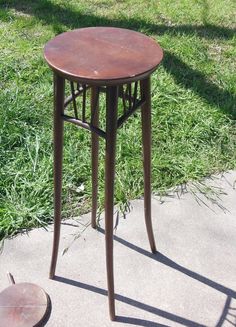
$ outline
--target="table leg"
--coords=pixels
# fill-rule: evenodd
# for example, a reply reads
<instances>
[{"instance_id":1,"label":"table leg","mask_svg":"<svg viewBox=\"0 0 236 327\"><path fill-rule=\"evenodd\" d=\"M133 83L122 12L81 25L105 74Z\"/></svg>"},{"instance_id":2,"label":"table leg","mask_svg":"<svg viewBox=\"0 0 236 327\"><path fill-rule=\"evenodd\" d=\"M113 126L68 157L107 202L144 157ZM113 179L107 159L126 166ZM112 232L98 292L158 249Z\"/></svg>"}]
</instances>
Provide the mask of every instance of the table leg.
<instances>
[{"instance_id":1,"label":"table leg","mask_svg":"<svg viewBox=\"0 0 236 327\"><path fill-rule=\"evenodd\" d=\"M105 230L106 252L107 277L108 285L108 289L109 309L111 321L115 319L114 286L113 263L113 216L114 194L115 161L115 148L116 144L117 124L117 116L118 94L118 87L112 87L107 87L106 112L106 148L105 171Z\"/></svg>"},{"instance_id":2,"label":"table leg","mask_svg":"<svg viewBox=\"0 0 236 327\"><path fill-rule=\"evenodd\" d=\"M96 228L97 202L98 184L98 166L99 144L99 137L96 132L92 132L92 147L91 151L92 161L92 211L91 224L93 228ZM99 127L99 91L98 87L92 85L91 90L91 109L92 121L92 125L96 127Z\"/></svg>"},{"instance_id":3,"label":"table leg","mask_svg":"<svg viewBox=\"0 0 236 327\"><path fill-rule=\"evenodd\" d=\"M156 248L152 225L151 214L151 85L150 76L146 79L141 81L141 87L142 97L146 100L141 109L142 125L142 131L143 153L143 157L144 179L144 205L145 221L151 250L154 254L156 252Z\"/></svg>"},{"instance_id":4,"label":"table leg","mask_svg":"<svg viewBox=\"0 0 236 327\"><path fill-rule=\"evenodd\" d=\"M63 120L61 116L64 111L64 100L65 80L54 72L54 231L53 246L51 262L50 273L50 278L54 278L56 266L57 261L60 236L61 216L61 204L62 182L62 166L63 144Z\"/></svg>"}]
</instances>

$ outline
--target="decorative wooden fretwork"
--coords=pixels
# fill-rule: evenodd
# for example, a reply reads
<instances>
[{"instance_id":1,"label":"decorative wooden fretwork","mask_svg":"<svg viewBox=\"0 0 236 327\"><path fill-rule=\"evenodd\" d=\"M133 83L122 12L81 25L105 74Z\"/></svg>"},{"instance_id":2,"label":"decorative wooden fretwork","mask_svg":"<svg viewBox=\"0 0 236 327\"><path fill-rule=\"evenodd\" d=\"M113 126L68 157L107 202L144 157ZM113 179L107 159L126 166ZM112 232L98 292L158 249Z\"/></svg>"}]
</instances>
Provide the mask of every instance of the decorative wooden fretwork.
<instances>
[{"instance_id":1,"label":"decorative wooden fretwork","mask_svg":"<svg viewBox=\"0 0 236 327\"><path fill-rule=\"evenodd\" d=\"M63 115L63 119L66 121L96 133L101 137L106 138L106 132L101 129L93 125L93 119L98 107L99 95L101 92L106 94L106 87L98 87L98 91L96 96L95 105L90 116L90 119L87 118L86 113L86 106L87 90L91 87L85 84L70 82L70 94L65 100L64 105L65 109L71 102L73 106L74 117L66 114ZM126 120L143 104L144 104L145 100L142 96L140 88L140 82L133 82L135 83L126 84L119 87L118 91L118 95L121 100L123 108L122 113L118 118L117 123L117 128L121 127ZM77 100L78 96L82 98L81 104L79 107Z\"/></svg>"}]
</instances>

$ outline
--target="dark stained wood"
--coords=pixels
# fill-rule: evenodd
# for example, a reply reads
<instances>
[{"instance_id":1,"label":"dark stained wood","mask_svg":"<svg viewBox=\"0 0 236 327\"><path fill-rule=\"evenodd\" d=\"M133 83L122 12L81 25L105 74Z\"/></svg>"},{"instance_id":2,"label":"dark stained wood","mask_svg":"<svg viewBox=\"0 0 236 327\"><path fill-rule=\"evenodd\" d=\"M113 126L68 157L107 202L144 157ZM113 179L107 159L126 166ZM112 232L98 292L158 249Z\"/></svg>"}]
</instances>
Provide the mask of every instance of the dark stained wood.
<instances>
[{"instance_id":1,"label":"dark stained wood","mask_svg":"<svg viewBox=\"0 0 236 327\"><path fill-rule=\"evenodd\" d=\"M108 85L116 85L144 78L153 72L161 61L164 53L156 41L138 32L125 29L109 27L90 27L75 30L63 33L57 36L46 44L44 51L45 58L51 68L68 79L82 82L87 84Z\"/></svg>"},{"instance_id":2,"label":"dark stained wood","mask_svg":"<svg viewBox=\"0 0 236 327\"><path fill-rule=\"evenodd\" d=\"M92 173L92 211L91 224L93 228L96 228L97 205L98 199L98 176L99 154L99 138L98 134L92 131L91 140L91 151ZM91 89L91 117L92 117L91 121L92 125L98 128L99 126L99 88L95 86L94 85Z\"/></svg>"},{"instance_id":3,"label":"dark stained wood","mask_svg":"<svg viewBox=\"0 0 236 327\"><path fill-rule=\"evenodd\" d=\"M113 254L113 232L114 190L115 168L116 137L117 133L117 118L118 96L118 87L112 86L114 87L108 87L107 91L106 104L106 131L107 135L106 142L106 148L105 171L105 231L106 253L107 280L108 286L108 291L109 309L110 319L113 320L115 319L115 300L114 289Z\"/></svg>"},{"instance_id":4,"label":"dark stained wood","mask_svg":"<svg viewBox=\"0 0 236 327\"><path fill-rule=\"evenodd\" d=\"M28 283L18 283L20 284L15 284L7 288L0 293L0 326L9 327L23 327L44 326L48 317L50 314L50 302L49 298L45 292L38 286L34 284Z\"/></svg>"},{"instance_id":5,"label":"dark stained wood","mask_svg":"<svg viewBox=\"0 0 236 327\"><path fill-rule=\"evenodd\" d=\"M60 235L61 219L61 204L62 182L62 172L63 150L63 125L64 121L62 118L64 111L64 100L65 80L61 77L54 73L54 231L53 246L51 262L50 271L50 279L54 278L56 265L57 261L59 244Z\"/></svg>"},{"instance_id":6,"label":"dark stained wood","mask_svg":"<svg viewBox=\"0 0 236 327\"><path fill-rule=\"evenodd\" d=\"M140 33L124 29L108 27L90 27L63 33L47 43L45 47L45 58L54 72L54 187L55 191L54 198L54 239L50 273L50 277L54 278L57 259L60 233L61 209L62 163L63 131L63 121L69 122L86 129L92 132L92 179L93 183L92 194L93 198L92 213L92 227L96 227L98 171L98 153L99 147L98 136L105 138L106 144L105 173L105 224L106 258L108 290L109 310L111 320L115 320L115 305L113 259L113 218L115 166L115 155L117 130L141 105L144 175L144 199L146 228L152 252L156 253L156 249L152 226L151 213L151 102L150 75L156 69L163 57L162 50L156 41ZM106 131L99 129L99 101L98 96L99 92L106 92ZM85 113L86 89L91 87L91 104L92 118L90 123L86 121ZM73 96L69 96L64 103L65 79L78 83L78 90L75 90L72 82L72 92ZM79 121L75 102L76 97L83 92L82 120ZM75 118L64 114L64 109L71 101L74 105ZM119 96L122 100L124 107L123 115L118 118L117 109ZM140 81L141 91L141 100L138 96L138 81ZM131 83L135 82L133 93Z\"/></svg>"},{"instance_id":7,"label":"dark stained wood","mask_svg":"<svg viewBox=\"0 0 236 327\"><path fill-rule=\"evenodd\" d=\"M149 77L141 82L141 89L142 97L146 100L141 109L142 131L143 155L144 182L144 210L146 227L150 245L152 253L156 253L157 252L153 233L151 213L151 82Z\"/></svg>"}]
</instances>

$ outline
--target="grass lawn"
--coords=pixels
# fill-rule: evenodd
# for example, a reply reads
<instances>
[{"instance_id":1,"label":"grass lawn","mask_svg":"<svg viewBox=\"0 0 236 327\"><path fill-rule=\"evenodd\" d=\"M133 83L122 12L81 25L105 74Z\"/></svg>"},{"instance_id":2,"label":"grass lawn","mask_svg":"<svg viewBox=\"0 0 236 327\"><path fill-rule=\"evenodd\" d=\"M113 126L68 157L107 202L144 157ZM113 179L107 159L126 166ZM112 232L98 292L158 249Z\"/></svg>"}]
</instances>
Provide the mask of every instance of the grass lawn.
<instances>
[{"instance_id":1,"label":"grass lawn","mask_svg":"<svg viewBox=\"0 0 236 327\"><path fill-rule=\"evenodd\" d=\"M152 163L153 169L152 187L154 192L163 193L171 187L192 180L197 181L208 175L236 167L236 135L235 130L236 104L236 31L235 26L236 4L235 0L184 0L180 1L160 0L86 0L50 0L18 0L8 1L0 0L0 85L0 104L1 108L0 127L0 239L12 235L16 232L35 226L41 226L52 219L53 178L52 163L52 110L53 104L52 73L44 61L42 53L44 44L58 33L76 28L90 26L113 26L133 29L147 34L158 40L165 53L164 61L153 76L152 91L153 106L152 111L153 147ZM64 173L63 196L63 216L66 217L90 210L91 194L90 133L65 123ZM142 196L143 191L140 114L138 112L118 133L116 180L116 202L124 209L128 200ZM103 192L104 168L104 142L101 141L99 200L102 209L104 198Z\"/></svg>"}]
</instances>

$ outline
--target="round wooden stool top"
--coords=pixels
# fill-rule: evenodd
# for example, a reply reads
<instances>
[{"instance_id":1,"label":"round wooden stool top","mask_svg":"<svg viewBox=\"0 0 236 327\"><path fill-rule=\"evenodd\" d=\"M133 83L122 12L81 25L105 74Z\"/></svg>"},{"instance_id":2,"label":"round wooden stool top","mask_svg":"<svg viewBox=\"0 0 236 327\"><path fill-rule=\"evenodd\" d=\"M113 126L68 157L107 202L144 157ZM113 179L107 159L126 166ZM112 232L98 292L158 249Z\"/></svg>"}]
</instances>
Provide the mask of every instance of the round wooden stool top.
<instances>
[{"instance_id":1,"label":"round wooden stool top","mask_svg":"<svg viewBox=\"0 0 236 327\"><path fill-rule=\"evenodd\" d=\"M44 322L47 318L50 311L50 303L49 298L45 292L38 286L34 284L28 283L19 283L8 287L0 293L0 326L9 327L25 327L40 326L44 326Z\"/></svg>"},{"instance_id":2,"label":"round wooden stool top","mask_svg":"<svg viewBox=\"0 0 236 327\"><path fill-rule=\"evenodd\" d=\"M156 41L138 32L120 28L106 27L91 27L87 28L83 28L63 33L57 36L46 44L44 51L45 58L51 68L58 73L68 79L81 82L86 84L105 85L114 85L123 84L144 78L151 74L157 67L163 57L163 52Z\"/></svg>"}]
</instances>

